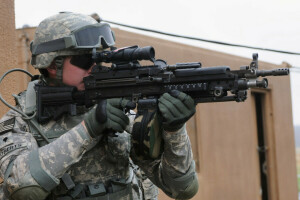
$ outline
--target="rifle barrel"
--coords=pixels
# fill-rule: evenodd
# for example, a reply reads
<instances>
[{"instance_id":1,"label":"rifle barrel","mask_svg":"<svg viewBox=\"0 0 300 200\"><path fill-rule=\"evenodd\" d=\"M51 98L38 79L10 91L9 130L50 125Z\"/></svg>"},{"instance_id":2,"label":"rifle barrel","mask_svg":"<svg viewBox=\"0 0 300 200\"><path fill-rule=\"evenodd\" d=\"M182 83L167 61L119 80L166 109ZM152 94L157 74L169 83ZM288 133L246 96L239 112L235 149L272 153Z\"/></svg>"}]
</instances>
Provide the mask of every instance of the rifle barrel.
<instances>
[{"instance_id":1,"label":"rifle barrel","mask_svg":"<svg viewBox=\"0 0 300 200\"><path fill-rule=\"evenodd\" d=\"M287 68L277 68L279 69L267 70L258 70L257 72L257 76L263 76L261 77L268 76L277 76L288 75L289 73L289 69Z\"/></svg>"}]
</instances>

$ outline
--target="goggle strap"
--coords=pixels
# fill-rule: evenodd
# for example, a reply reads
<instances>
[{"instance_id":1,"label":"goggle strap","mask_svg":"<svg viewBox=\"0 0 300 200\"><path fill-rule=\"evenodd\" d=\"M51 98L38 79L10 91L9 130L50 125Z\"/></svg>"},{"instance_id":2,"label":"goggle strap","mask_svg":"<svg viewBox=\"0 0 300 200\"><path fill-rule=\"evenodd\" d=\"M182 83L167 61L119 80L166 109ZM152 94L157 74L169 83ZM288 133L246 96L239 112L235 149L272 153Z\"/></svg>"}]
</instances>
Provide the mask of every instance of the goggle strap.
<instances>
[{"instance_id":1,"label":"goggle strap","mask_svg":"<svg viewBox=\"0 0 300 200\"><path fill-rule=\"evenodd\" d=\"M58 57L55 59L55 63L57 68L56 75L56 79L60 80L62 83L63 77L63 71L64 57Z\"/></svg>"},{"instance_id":2,"label":"goggle strap","mask_svg":"<svg viewBox=\"0 0 300 200\"><path fill-rule=\"evenodd\" d=\"M47 53L64 49L66 49L66 47L65 38L61 38L54 40L43 43L36 45L32 45L32 54L35 55L41 54L43 53Z\"/></svg>"},{"instance_id":3,"label":"goggle strap","mask_svg":"<svg viewBox=\"0 0 300 200\"><path fill-rule=\"evenodd\" d=\"M37 55L56 51L70 48L74 47L79 48L88 48L95 47L96 44L89 45L81 44L78 42L74 35L70 36L53 40L35 45L34 46L32 42L30 45L30 49L32 53L32 55ZM100 45L109 46L107 47L114 45L115 38L113 33L110 28L108 24L102 28L105 33L104 35L98 35L105 40L105 44L102 44L101 40L98 37ZM84 40L88 39L85 37L91 37L89 34L92 34L94 29L92 29L94 28L90 29L88 34L83 37ZM111 33L110 38L111 36L113 41L109 41L108 38L105 38L105 34L106 35ZM80 32L88 30L88 27L87 29L83 29L77 32L80 36ZM100 28L102 27L98 27L98 31ZM89 39L92 41L93 39L94 38ZM105 29L105 27L107 28L109 29Z\"/></svg>"}]
</instances>

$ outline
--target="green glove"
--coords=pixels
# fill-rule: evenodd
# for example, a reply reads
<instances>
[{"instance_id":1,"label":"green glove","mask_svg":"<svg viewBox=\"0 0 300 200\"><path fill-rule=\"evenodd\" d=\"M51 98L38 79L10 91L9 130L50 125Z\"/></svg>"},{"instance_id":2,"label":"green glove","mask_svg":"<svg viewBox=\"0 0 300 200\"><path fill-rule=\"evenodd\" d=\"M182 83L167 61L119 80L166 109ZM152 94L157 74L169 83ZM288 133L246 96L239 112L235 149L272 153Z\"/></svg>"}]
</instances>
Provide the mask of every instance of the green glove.
<instances>
[{"instance_id":1,"label":"green glove","mask_svg":"<svg viewBox=\"0 0 300 200\"><path fill-rule=\"evenodd\" d=\"M159 99L158 107L163 118L163 126L164 130L169 131L174 131L178 130L194 115L195 111L195 104L193 99L188 95L182 92L175 90L173 90L169 93L164 93Z\"/></svg>"},{"instance_id":2,"label":"green glove","mask_svg":"<svg viewBox=\"0 0 300 200\"><path fill-rule=\"evenodd\" d=\"M127 115L125 114L123 110L124 108L129 109L134 109L136 104L128 100L120 98L116 98L112 99L102 100L98 103L97 108L92 109L87 115L84 120L86 126L88 131L92 138L100 135L102 134L107 130L111 130L115 132L123 132L128 124L129 124L129 119Z\"/></svg>"}]
</instances>

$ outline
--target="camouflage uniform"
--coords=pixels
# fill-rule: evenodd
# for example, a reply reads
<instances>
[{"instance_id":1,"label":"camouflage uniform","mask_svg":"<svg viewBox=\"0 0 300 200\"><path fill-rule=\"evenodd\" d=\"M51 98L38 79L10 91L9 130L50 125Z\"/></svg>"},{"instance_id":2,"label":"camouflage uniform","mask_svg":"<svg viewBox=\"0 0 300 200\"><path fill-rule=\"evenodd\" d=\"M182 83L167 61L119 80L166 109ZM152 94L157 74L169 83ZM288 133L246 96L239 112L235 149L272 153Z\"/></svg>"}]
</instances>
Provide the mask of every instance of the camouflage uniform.
<instances>
[{"instance_id":1,"label":"camouflage uniform","mask_svg":"<svg viewBox=\"0 0 300 200\"><path fill-rule=\"evenodd\" d=\"M175 132L170 133L156 127L150 127L148 135L153 133L164 140L163 154L151 153L156 158L139 157L135 150L131 134L134 122L131 115L131 123L124 132L113 135L105 134L92 138L82 122L91 110L82 107L78 107L79 112L76 116L64 115L57 120L49 121L45 124L39 124L35 118L29 120L22 118L20 114L11 109L0 121L0 176L2 180L0 195L2 199L11 199L15 200L32 199L36 200L43 199L84 199L88 200L117 199L157 199L158 187L162 189L166 194L173 198L191 198L197 191L198 183L189 139L186 132L185 126ZM87 53L87 51L62 50L34 55L34 45L53 40L66 36L66 30L69 26L67 36L72 28L89 24L93 26L97 22L82 15L68 14L61 14L48 19L40 25L32 46L33 50L32 64L37 68L44 69L48 67L55 57L82 54ZM36 107L31 98L34 94L33 84L29 84L27 91L21 93L16 97L17 107L26 113L29 105L33 111ZM58 67L57 82L62 84L62 64L55 62ZM55 31L54 35L48 34L49 31ZM58 22L58 28L52 28ZM49 140L48 144L42 136ZM153 126L159 123L149 123Z\"/></svg>"},{"instance_id":2,"label":"camouflage uniform","mask_svg":"<svg viewBox=\"0 0 300 200\"><path fill-rule=\"evenodd\" d=\"M100 195L99 199L106 199L108 195L112 199L131 199L156 199L158 192L156 186L160 187L165 193L174 198L178 197L178 195L197 180L190 144L185 127L172 134L163 132L164 152L158 159L143 160L138 158L131 150L131 138L130 134L132 123L124 133L116 133L117 137L105 136L101 138L92 139L82 124L80 123L87 112L73 117L64 115L59 121L51 121L44 125L40 125L34 120L23 120L20 115L11 109L1 120L2 129L0 137L0 175L4 181L1 186L3 199L14 198L20 188L33 187L44 191L45 197L32 193L31 199L45 199L50 194L49 199L68 195L73 198L83 198L88 195L95 196ZM19 105L24 111L26 98L25 91L16 98ZM43 132L52 142L46 146L38 131ZM69 174L72 181L65 183L61 178ZM39 174L44 173L42 177L47 180L40 180ZM143 171L139 170L139 166Z\"/></svg>"}]
</instances>

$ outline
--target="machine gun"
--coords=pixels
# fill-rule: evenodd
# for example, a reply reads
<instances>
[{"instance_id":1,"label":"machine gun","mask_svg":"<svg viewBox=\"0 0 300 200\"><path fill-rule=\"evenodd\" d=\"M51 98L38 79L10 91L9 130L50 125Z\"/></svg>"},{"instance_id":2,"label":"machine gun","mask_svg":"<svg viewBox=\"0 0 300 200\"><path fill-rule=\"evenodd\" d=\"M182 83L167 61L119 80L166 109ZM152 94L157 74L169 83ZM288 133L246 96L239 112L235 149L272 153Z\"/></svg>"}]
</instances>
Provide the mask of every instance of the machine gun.
<instances>
[{"instance_id":1,"label":"machine gun","mask_svg":"<svg viewBox=\"0 0 300 200\"><path fill-rule=\"evenodd\" d=\"M156 106L158 98L164 93L174 90L179 90L189 95L194 99L195 103L218 102L224 102L231 101L242 102L246 100L247 96L247 90L250 88L268 88L268 80L264 78L258 81L258 77L288 75L289 69L258 70L258 54L253 54L253 59L249 66L243 66L238 70L231 70L229 66L207 67L201 67L201 62L183 63L178 63L174 65L169 65L163 60L155 60L155 52L153 47L143 47L133 46L109 51L97 52L93 50L92 56L97 64L92 70L91 75L84 78L85 91L77 91L75 87L52 87L39 84L35 86L37 97L37 116L40 123L47 122L50 118L58 119L62 114L67 113L74 115L76 114L76 106L81 105L88 107L96 104L100 99L117 98L121 97L128 98L137 103L139 107ZM139 60L150 60L154 65L141 66ZM112 63L111 67L101 66L100 62Z\"/></svg>"}]
</instances>

